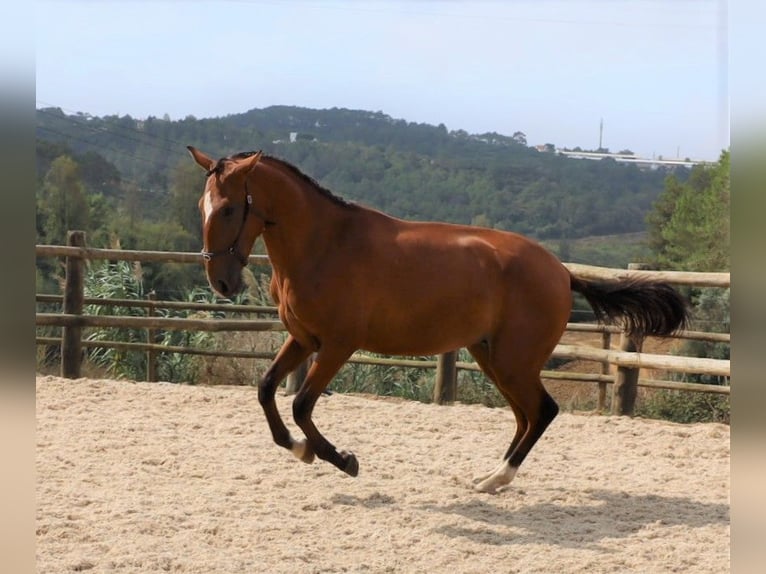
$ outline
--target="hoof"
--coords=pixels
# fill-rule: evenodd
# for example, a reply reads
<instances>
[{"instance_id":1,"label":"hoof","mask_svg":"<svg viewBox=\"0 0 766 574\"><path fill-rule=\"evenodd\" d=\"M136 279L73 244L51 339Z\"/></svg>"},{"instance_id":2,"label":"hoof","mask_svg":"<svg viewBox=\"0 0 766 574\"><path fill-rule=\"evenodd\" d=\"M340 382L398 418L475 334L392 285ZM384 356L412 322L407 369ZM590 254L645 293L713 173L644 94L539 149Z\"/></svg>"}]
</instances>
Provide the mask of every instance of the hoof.
<instances>
[{"instance_id":1,"label":"hoof","mask_svg":"<svg viewBox=\"0 0 766 574\"><path fill-rule=\"evenodd\" d=\"M493 495L497 494L497 490L495 486L491 484L485 484L483 481L482 483L476 484L473 487L476 492L480 492Z\"/></svg>"},{"instance_id":2,"label":"hoof","mask_svg":"<svg viewBox=\"0 0 766 574\"><path fill-rule=\"evenodd\" d=\"M357 477L359 470L359 465L356 457L353 453L347 452L342 452L341 455L346 459L346 463L342 470L349 475L353 477Z\"/></svg>"},{"instance_id":3,"label":"hoof","mask_svg":"<svg viewBox=\"0 0 766 574\"><path fill-rule=\"evenodd\" d=\"M315 455L313 451L309 449L307 449L304 453L300 458L301 461L307 464L311 464L313 463L315 459Z\"/></svg>"},{"instance_id":4,"label":"hoof","mask_svg":"<svg viewBox=\"0 0 766 574\"><path fill-rule=\"evenodd\" d=\"M490 473L485 475L474 477L471 482L474 486L478 486L481 483L485 481L492 476L492 473Z\"/></svg>"},{"instance_id":5,"label":"hoof","mask_svg":"<svg viewBox=\"0 0 766 574\"><path fill-rule=\"evenodd\" d=\"M491 494L495 494L499 491L497 490L505 487L511 483L519 467L512 467L505 461L498 469L487 478L474 486L475 491Z\"/></svg>"}]
</instances>

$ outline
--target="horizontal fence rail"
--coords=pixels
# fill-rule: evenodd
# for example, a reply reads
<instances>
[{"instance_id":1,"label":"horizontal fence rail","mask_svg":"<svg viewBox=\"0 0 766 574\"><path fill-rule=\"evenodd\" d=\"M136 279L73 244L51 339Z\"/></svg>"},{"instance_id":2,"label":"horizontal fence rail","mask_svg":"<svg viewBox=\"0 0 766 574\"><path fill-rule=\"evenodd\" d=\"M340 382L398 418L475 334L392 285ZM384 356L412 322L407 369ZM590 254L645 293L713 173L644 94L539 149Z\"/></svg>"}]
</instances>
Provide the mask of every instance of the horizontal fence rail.
<instances>
[{"instance_id":1,"label":"horizontal fence rail","mask_svg":"<svg viewBox=\"0 0 766 574\"><path fill-rule=\"evenodd\" d=\"M657 280L677 285L686 285L700 287L719 287L723 288L730 287L730 272L695 272L673 271L624 270L607 268L573 263L563 263L572 272L586 279L612 279L641 278Z\"/></svg>"},{"instance_id":2,"label":"horizontal fence rail","mask_svg":"<svg viewBox=\"0 0 766 574\"><path fill-rule=\"evenodd\" d=\"M284 331L285 329L281 322L277 320L240 320L218 319L198 319L150 317L110 316L46 313L36 313L36 324L41 325L69 327L104 327L138 329L161 329L218 332L223 331Z\"/></svg>"},{"instance_id":3,"label":"horizontal fence rail","mask_svg":"<svg viewBox=\"0 0 766 574\"><path fill-rule=\"evenodd\" d=\"M74 257L89 260L111 260L157 262L192 263L202 263L204 259L201 253L155 251L108 249L79 246L36 245L36 257ZM247 258L249 264L270 266L267 255L251 255Z\"/></svg>"},{"instance_id":4,"label":"horizontal fence rail","mask_svg":"<svg viewBox=\"0 0 766 574\"><path fill-rule=\"evenodd\" d=\"M238 314L275 316L277 309L272 306L241 305L230 303L207 303L176 301L86 298L83 291L82 264L87 260L144 261L202 264L202 255L197 253L127 250L90 248L84 245L84 234L70 231L69 246L36 245L37 257L64 257L67 261L67 277L63 295L37 294L36 302L61 306L63 312L36 312L36 325L62 327L62 337L36 337L37 345L60 345L62 349L62 376L78 376L83 347L115 348L147 353L154 358L159 353L178 353L208 356L273 359L275 352L258 351L200 349L151 343L82 340L82 330L88 328L111 328L145 330L150 333L165 330L223 332L282 332L286 329L278 319L227 319L221 315ZM567 323L568 332L588 332L602 335L602 348L578 345L558 344L552 358L598 362L602 364L602 373L583 373L546 370L540 374L543 379L598 383L599 387L599 408L604 409L606 385L613 384L612 412L631 415L633 406L629 398L623 405L616 391L625 372L632 373L632 386L730 394L729 385L711 385L639 378L639 369L648 369L726 377L730 377L730 360L725 360L642 353L621 342L619 351L611 348L611 335L623 334L620 328L586 323ZM348 360L352 363L438 370L433 399L437 402L454 401L457 370L481 371L475 363L459 362L454 352L431 359L414 359L377 357L357 352ZM588 279L609 279L633 277L661 280L678 285L726 288L730 286L730 274L611 269L579 264L564 263L573 272ZM146 308L148 316L83 315L83 305ZM722 343L730 343L730 334L701 331L683 331L673 336L680 339ZM217 318L184 318L156 316L157 309L209 311ZM249 264L268 266L269 262L265 255L250 255ZM608 373L610 364L617 367L617 375ZM293 391L299 382L293 381Z\"/></svg>"},{"instance_id":5,"label":"horizontal fence rail","mask_svg":"<svg viewBox=\"0 0 766 574\"><path fill-rule=\"evenodd\" d=\"M606 362L625 367L659 369L671 371L730 377L730 361L704 358L688 357L608 350L560 344L556 346L553 353L554 357Z\"/></svg>"}]
</instances>

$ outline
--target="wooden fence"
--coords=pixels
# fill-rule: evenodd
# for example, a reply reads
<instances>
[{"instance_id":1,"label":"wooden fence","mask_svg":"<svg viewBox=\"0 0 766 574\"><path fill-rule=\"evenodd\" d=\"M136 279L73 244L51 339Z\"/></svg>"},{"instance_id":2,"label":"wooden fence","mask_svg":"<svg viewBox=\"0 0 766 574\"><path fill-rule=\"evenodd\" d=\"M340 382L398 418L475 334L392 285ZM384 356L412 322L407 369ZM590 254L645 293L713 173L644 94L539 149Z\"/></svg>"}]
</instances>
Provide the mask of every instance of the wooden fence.
<instances>
[{"instance_id":1,"label":"wooden fence","mask_svg":"<svg viewBox=\"0 0 766 574\"><path fill-rule=\"evenodd\" d=\"M156 344L153 334L160 330L206 331L285 331L284 326L276 319L198 319L157 317L156 309L187 309L227 311L247 313L275 313L275 308L246 305L227 305L192 303L173 301L84 299L84 266L86 260L155 261L202 264L202 255L195 253L99 249L87 247L84 232L70 231L67 246L36 245L36 257L66 257L64 295L37 295L37 302L62 303L63 313L36 313L36 325L63 327L62 338L36 337L37 344L61 344L61 376L67 378L79 378L84 346L122 348L147 353L147 380L156 380L156 357L159 352L166 352L265 359L273 358L273 353L197 349ZM632 415L638 386L728 394L731 387L639 378L640 368L730 377L730 361L722 360L642 353L631 339L616 328L590 324L568 323L567 330L602 334L602 348L559 344L551 355L555 358L595 361L602 364L601 373L586 373L543 371L542 378L599 383L599 410L605 406L607 384L612 384L612 413ZM455 401L458 370L480 370L476 364L457 361L457 352L453 351L429 360L372 357L357 353L348 362L436 369L434 401L441 404ZM714 287L729 287L730 273L698 273L631 269L621 270L574 264L564 264L585 277L599 279L632 276L652 277L678 285ZM82 330L87 327L111 327L148 330L150 343L136 343L82 340ZM83 315L84 303L147 308L147 317ZM687 339L729 343L730 334L686 331L676 337ZM298 369L288 380L288 392L295 390L305 375L305 369ZM249 262L256 265L269 265L266 255L250 255ZM611 336L620 334L619 350L611 350ZM609 374L609 365L616 365L616 374Z\"/></svg>"}]
</instances>

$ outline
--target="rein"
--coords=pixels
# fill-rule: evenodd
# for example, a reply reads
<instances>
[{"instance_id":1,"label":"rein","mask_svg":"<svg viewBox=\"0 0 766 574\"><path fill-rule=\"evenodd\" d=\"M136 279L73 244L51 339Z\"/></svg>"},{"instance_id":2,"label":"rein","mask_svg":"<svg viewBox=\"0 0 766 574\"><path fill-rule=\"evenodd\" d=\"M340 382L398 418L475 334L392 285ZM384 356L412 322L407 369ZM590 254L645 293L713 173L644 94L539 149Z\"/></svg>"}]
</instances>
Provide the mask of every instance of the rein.
<instances>
[{"instance_id":1,"label":"rein","mask_svg":"<svg viewBox=\"0 0 766 574\"><path fill-rule=\"evenodd\" d=\"M253 206L253 198L247 187L247 180L245 183L246 201L244 206L242 222L239 230L231 246L226 250L214 252L202 250L201 255L205 261L209 261L218 256L232 254L236 257L243 266L246 266L248 262L248 256L243 256L236 248L245 226L248 217L251 210L256 217L263 221L265 226L275 225L275 222L270 220L259 210ZM212 174L216 170L211 170L208 174L208 176Z\"/></svg>"}]
</instances>

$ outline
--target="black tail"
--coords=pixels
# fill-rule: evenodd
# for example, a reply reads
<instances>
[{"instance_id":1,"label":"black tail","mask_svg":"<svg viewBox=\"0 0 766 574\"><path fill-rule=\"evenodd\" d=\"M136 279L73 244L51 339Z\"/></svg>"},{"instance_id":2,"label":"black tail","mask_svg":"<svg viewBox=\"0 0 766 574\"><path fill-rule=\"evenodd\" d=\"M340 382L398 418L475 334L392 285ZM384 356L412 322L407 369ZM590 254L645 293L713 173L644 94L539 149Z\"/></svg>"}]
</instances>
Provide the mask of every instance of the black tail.
<instances>
[{"instance_id":1,"label":"black tail","mask_svg":"<svg viewBox=\"0 0 766 574\"><path fill-rule=\"evenodd\" d=\"M591 306L599 322L606 323L622 322L623 327L630 335L639 340L649 335L666 336L686 327L689 321L689 310L685 300L670 284L643 279L624 279L612 281L594 281L571 276L571 289L583 295Z\"/></svg>"}]
</instances>

